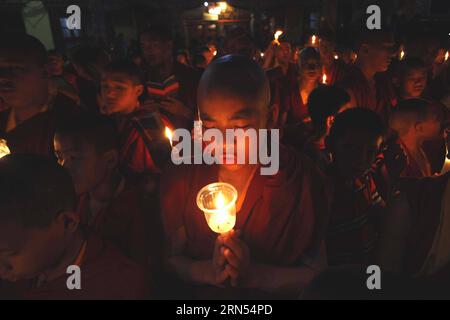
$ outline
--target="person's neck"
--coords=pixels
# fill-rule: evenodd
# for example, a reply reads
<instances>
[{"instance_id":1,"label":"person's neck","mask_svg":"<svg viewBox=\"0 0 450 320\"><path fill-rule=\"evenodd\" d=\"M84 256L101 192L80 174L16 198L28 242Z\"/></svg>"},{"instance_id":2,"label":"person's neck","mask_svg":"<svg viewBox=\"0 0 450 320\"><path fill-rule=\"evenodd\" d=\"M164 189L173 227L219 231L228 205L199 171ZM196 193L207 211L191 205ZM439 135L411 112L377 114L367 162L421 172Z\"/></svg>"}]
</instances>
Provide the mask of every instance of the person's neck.
<instances>
[{"instance_id":1,"label":"person's neck","mask_svg":"<svg viewBox=\"0 0 450 320\"><path fill-rule=\"evenodd\" d=\"M220 168L219 171L219 177L222 181L227 182L235 186L238 191L245 185L248 180L252 175L254 171L258 166L259 165L246 165L241 168L235 171L231 171L224 169Z\"/></svg>"},{"instance_id":2,"label":"person's neck","mask_svg":"<svg viewBox=\"0 0 450 320\"><path fill-rule=\"evenodd\" d=\"M357 59L355 63L355 64L361 71L367 80L370 82L374 81L374 77L377 72L377 71L373 69L371 63L362 59Z\"/></svg>"},{"instance_id":3,"label":"person's neck","mask_svg":"<svg viewBox=\"0 0 450 320\"><path fill-rule=\"evenodd\" d=\"M106 203L110 202L113 197L114 197L116 192L119 185L122 180L122 177L118 171L114 169L114 171L106 176L104 180L88 193L91 200L102 203Z\"/></svg>"},{"instance_id":4,"label":"person's neck","mask_svg":"<svg viewBox=\"0 0 450 320\"><path fill-rule=\"evenodd\" d=\"M77 258L83 245L85 238L81 231L77 231L67 243L68 243L64 249L61 255L55 263L54 265L50 267L42 273L46 276L46 281L51 281L58 278L66 273L67 267L73 264Z\"/></svg>"},{"instance_id":5,"label":"person's neck","mask_svg":"<svg viewBox=\"0 0 450 320\"><path fill-rule=\"evenodd\" d=\"M415 154L420 153L422 149L423 140L422 139L418 139L415 135L411 134L407 134L400 137L400 138L405 147L407 148L410 153Z\"/></svg>"},{"instance_id":6,"label":"person's neck","mask_svg":"<svg viewBox=\"0 0 450 320\"><path fill-rule=\"evenodd\" d=\"M48 92L47 92L39 99L37 99L36 103L33 104L25 107L22 107L18 108L18 107L14 108L14 114L16 118L17 123L20 123L25 121L31 118L40 112L45 104L48 102Z\"/></svg>"},{"instance_id":7,"label":"person's neck","mask_svg":"<svg viewBox=\"0 0 450 320\"><path fill-rule=\"evenodd\" d=\"M305 92L309 93L315 89L317 85L317 81L313 80L311 80L301 79L300 84L301 90Z\"/></svg>"}]
</instances>

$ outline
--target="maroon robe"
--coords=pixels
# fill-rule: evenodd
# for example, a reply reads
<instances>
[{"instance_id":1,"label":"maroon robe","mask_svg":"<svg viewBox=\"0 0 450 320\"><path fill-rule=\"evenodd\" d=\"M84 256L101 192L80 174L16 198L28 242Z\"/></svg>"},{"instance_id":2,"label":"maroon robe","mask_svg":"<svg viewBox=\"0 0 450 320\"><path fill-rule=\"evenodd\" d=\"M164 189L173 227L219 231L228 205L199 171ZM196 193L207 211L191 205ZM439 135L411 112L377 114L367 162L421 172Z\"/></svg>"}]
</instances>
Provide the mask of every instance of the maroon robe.
<instances>
[{"instance_id":1,"label":"maroon robe","mask_svg":"<svg viewBox=\"0 0 450 320\"><path fill-rule=\"evenodd\" d=\"M0 137L6 138L8 146L12 153L30 153L54 156L53 145L53 137L57 123L74 115L80 110L73 100L62 94L58 94L50 105L47 111L37 114L31 118L19 124L13 129L6 133L6 127L11 109L0 112Z\"/></svg>"},{"instance_id":2,"label":"maroon robe","mask_svg":"<svg viewBox=\"0 0 450 320\"><path fill-rule=\"evenodd\" d=\"M65 274L36 288L29 281L12 284L10 282L3 287L10 287L9 296L4 290L2 298L15 298L31 300L48 300L61 299L65 300L106 299L143 299L148 298L150 293L146 274L145 270L129 260L118 251L97 238L89 237L83 261L80 267L81 271L81 290L68 290L66 282L70 274Z\"/></svg>"},{"instance_id":3,"label":"maroon robe","mask_svg":"<svg viewBox=\"0 0 450 320\"><path fill-rule=\"evenodd\" d=\"M328 218L328 199L321 175L312 162L289 149L280 146L280 171L274 176L263 176L257 170L250 184L241 209L236 215L237 217L235 229L241 229L243 239L249 247L252 258L261 263L277 266L300 266L306 256L317 256L318 248L324 237L325 225ZM161 209L165 232L168 237L181 227L185 228L187 236L185 255L193 259L211 259L217 234L210 230L203 214L196 204L197 193L203 186L217 181L217 167L202 165L181 165L176 167L162 179L161 194Z\"/></svg>"}]
</instances>

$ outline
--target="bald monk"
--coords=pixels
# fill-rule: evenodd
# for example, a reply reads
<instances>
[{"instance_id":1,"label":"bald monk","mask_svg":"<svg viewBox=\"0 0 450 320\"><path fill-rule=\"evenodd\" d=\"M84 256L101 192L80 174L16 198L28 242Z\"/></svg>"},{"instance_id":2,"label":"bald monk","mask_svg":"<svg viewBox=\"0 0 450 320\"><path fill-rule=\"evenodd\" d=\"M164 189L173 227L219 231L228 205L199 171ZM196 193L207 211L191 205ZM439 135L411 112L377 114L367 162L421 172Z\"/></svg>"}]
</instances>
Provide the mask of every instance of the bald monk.
<instances>
[{"instance_id":1,"label":"bald monk","mask_svg":"<svg viewBox=\"0 0 450 320\"><path fill-rule=\"evenodd\" d=\"M0 36L0 98L5 105L5 109L0 114L0 136L6 139L12 152L19 152L53 155L53 145L52 141L56 122L61 119L69 117L78 111L75 102L63 94L56 94L50 93L50 76L46 50L42 43L37 39L29 35L8 34Z\"/></svg>"},{"instance_id":2,"label":"bald monk","mask_svg":"<svg viewBox=\"0 0 450 320\"><path fill-rule=\"evenodd\" d=\"M401 177L414 177L418 178L430 176L434 174L430 161L423 148L424 142L439 138L441 132L442 112L438 105L434 105L423 99L409 99L400 101L392 114L390 121L390 127L398 133L399 137L398 141L403 151L406 158L406 163L400 174ZM442 158L445 157L445 150L442 150Z\"/></svg>"},{"instance_id":3,"label":"bald monk","mask_svg":"<svg viewBox=\"0 0 450 320\"><path fill-rule=\"evenodd\" d=\"M51 299L141 299L147 297L148 293L146 276L144 271L113 248L97 238L85 236L80 229L78 215L75 211L75 191L69 174L53 160L45 156L37 155L12 154L0 159L0 279L8 282L1 287L0 298ZM67 285L68 277L74 273L67 274L67 268L72 265L77 266L81 269L80 279L81 289L69 289Z\"/></svg>"},{"instance_id":4,"label":"bald monk","mask_svg":"<svg viewBox=\"0 0 450 320\"><path fill-rule=\"evenodd\" d=\"M280 146L280 171L273 176L261 175L259 165L242 164L200 166L181 165L166 174L162 180L161 195L162 217L168 242L167 269L173 276L189 284L189 298L216 298L220 297L251 298L266 296L289 297L297 296L302 289L324 265L323 254L321 248L327 211L327 200L321 176L313 164L286 147ZM271 128L271 119L276 118L276 111L269 107L270 95L269 84L262 69L248 57L228 55L216 60L207 68L200 82L198 93L199 114L205 128L216 128L223 132L228 128L260 129ZM197 208L196 201L197 192L204 186L219 180L234 185L238 191L237 208L237 218L235 230L219 236L210 230L201 211Z\"/></svg>"},{"instance_id":5,"label":"bald monk","mask_svg":"<svg viewBox=\"0 0 450 320\"><path fill-rule=\"evenodd\" d=\"M386 123L391 111L392 105L395 105L395 93L390 80L384 72L385 72L390 64L393 53L394 42L391 34L383 30L373 30L369 31L361 32L356 41L357 59L352 67L348 67L347 74L337 84L346 89L351 98L351 105L355 107L363 107L371 109L380 115Z\"/></svg>"},{"instance_id":6,"label":"bald monk","mask_svg":"<svg viewBox=\"0 0 450 320\"><path fill-rule=\"evenodd\" d=\"M429 297L450 297L450 240L448 232L450 225L449 219L450 215L450 172L443 175L420 179L410 178L403 181L400 188L401 193L392 203L386 216L384 227L381 235L379 257L382 268L387 271L392 271L414 276L424 281L424 290L427 290Z\"/></svg>"}]
</instances>

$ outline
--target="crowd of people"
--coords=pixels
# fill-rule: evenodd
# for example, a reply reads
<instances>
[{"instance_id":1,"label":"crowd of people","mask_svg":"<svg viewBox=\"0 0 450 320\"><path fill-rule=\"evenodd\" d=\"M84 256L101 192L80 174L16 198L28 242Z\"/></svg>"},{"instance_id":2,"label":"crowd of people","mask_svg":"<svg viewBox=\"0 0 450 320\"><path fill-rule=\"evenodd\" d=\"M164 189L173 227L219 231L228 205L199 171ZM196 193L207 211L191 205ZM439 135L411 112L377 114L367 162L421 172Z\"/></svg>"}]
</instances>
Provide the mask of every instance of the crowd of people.
<instances>
[{"instance_id":1,"label":"crowd of people","mask_svg":"<svg viewBox=\"0 0 450 320\"><path fill-rule=\"evenodd\" d=\"M37 38L24 34L1 34L0 39L0 138L4 139L11 153L0 159L0 299L165 299L361 298L380 297L366 287L366 266L379 265L383 273L383 297L450 297L450 160L449 155L450 65L443 46L430 35L416 34L400 46L386 30L363 31L355 35L353 49L340 50L332 33L323 31L295 51L288 37L283 35L259 52L246 32L233 32L220 44L206 43L193 53L175 48L170 29L155 25L140 32L140 53L114 60L102 49L93 44L80 46L67 57L54 50L48 51ZM165 132L180 128L192 130L194 120L200 120L204 129L280 129L280 172L271 176L260 175L257 164L175 165L171 162L171 143ZM211 231L195 199L201 187L216 181L231 183L238 192L235 229L221 235ZM67 288L68 265L81 267L81 290Z\"/></svg>"}]
</instances>

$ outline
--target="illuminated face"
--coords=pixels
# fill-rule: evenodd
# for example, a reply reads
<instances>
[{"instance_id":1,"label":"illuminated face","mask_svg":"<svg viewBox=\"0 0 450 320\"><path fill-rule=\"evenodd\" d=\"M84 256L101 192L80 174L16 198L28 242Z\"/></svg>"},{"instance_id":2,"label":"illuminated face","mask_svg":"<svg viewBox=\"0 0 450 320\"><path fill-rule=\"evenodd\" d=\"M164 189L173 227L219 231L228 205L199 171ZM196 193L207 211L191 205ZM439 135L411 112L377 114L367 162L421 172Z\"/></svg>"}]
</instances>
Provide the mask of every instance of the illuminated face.
<instances>
[{"instance_id":1,"label":"illuminated face","mask_svg":"<svg viewBox=\"0 0 450 320\"><path fill-rule=\"evenodd\" d=\"M301 61L301 70L300 70L302 78L308 81L319 81L322 75L322 66L319 60L314 58L310 58L303 61Z\"/></svg>"},{"instance_id":2,"label":"illuminated face","mask_svg":"<svg viewBox=\"0 0 450 320\"><path fill-rule=\"evenodd\" d=\"M368 170L369 170L375 159L382 142L382 137L374 137L373 135L366 132L348 132L343 136L338 139L331 148L333 158L333 162L340 176L350 179L356 178L364 174Z\"/></svg>"},{"instance_id":3,"label":"illuminated face","mask_svg":"<svg viewBox=\"0 0 450 320\"><path fill-rule=\"evenodd\" d=\"M0 97L7 106L14 108L26 108L34 105L42 102L38 100L48 95L48 76L45 66L39 66L35 63L33 63L16 52L9 50L0 50Z\"/></svg>"},{"instance_id":4,"label":"illuminated face","mask_svg":"<svg viewBox=\"0 0 450 320\"><path fill-rule=\"evenodd\" d=\"M140 84L136 84L131 80L124 77L123 75L115 73L104 73L101 82L101 96L102 100L101 113L108 115L115 114L127 114L134 111L138 104L138 99L143 91L143 86Z\"/></svg>"},{"instance_id":5,"label":"illuminated face","mask_svg":"<svg viewBox=\"0 0 450 320\"><path fill-rule=\"evenodd\" d=\"M233 161L237 163L237 156L238 152L245 152L246 156L246 163L248 163L249 155L249 138L245 139L246 141L244 150L237 150L238 146L243 147L234 141L234 145L230 146L225 146L225 139L226 129L242 129L246 130L251 128L258 129L267 128L269 109L262 98L250 105L245 99L238 98L225 93L215 92L214 93L202 96L199 100L199 113L204 129L216 128L221 131L224 137L224 150L231 147L235 149ZM242 168L246 164L226 164L225 151L222 167L227 170L234 171Z\"/></svg>"},{"instance_id":6,"label":"illuminated face","mask_svg":"<svg viewBox=\"0 0 450 320\"><path fill-rule=\"evenodd\" d=\"M39 273L51 267L58 259L64 251L65 242L64 239L64 225L55 221L47 227L39 228L25 228L14 222L0 223L0 278L9 281L15 281L31 279L39 275Z\"/></svg>"},{"instance_id":7,"label":"illuminated face","mask_svg":"<svg viewBox=\"0 0 450 320\"><path fill-rule=\"evenodd\" d=\"M427 73L425 69L414 69L409 72L406 76L403 81L403 90L405 95L409 98L417 98L421 96L426 86L427 82Z\"/></svg>"},{"instance_id":8,"label":"illuminated face","mask_svg":"<svg viewBox=\"0 0 450 320\"><path fill-rule=\"evenodd\" d=\"M64 167L70 174L74 183L75 189L77 194L83 194L91 191L103 181L111 169L105 154L99 154L93 145L88 143L81 143L71 137L59 135L57 134L54 139L54 148L58 163Z\"/></svg>"}]
</instances>

